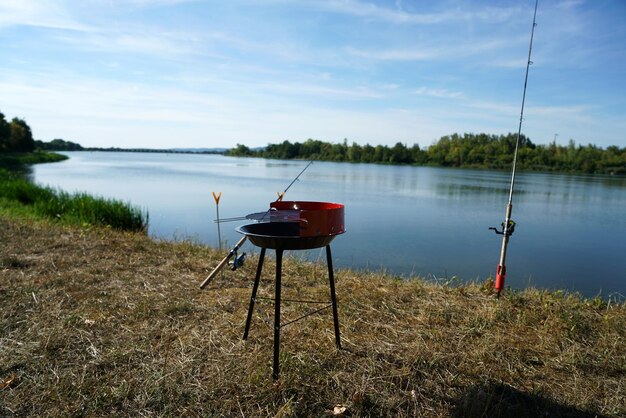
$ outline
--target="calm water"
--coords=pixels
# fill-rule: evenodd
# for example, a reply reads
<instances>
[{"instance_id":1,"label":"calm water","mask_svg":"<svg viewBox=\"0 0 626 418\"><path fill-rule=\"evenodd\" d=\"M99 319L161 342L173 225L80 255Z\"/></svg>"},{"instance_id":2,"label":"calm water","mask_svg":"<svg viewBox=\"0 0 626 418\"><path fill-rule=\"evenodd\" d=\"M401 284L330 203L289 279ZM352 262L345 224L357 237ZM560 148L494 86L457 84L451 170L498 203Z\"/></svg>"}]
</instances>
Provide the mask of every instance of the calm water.
<instances>
[{"instance_id":1,"label":"calm water","mask_svg":"<svg viewBox=\"0 0 626 418\"><path fill-rule=\"evenodd\" d=\"M332 201L345 204L347 233L335 239L332 244L336 267L382 269L404 275L415 274L441 279L457 277L463 280L481 280L494 275L502 239L487 228L503 222L510 175L504 172L417 167L362 165L315 162L287 192L286 200ZM161 238L192 238L217 247L216 208L211 192L221 192L220 217L225 218L263 211L307 164L303 162L235 158L211 155L85 152L74 152L68 161L34 166L34 180L69 191L85 191L97 195L122 199L148 210L150 215L150 235ZM517 227L509 243L507 285L518 288L531 286L575 290L590 296L615 293L626 294L626 177L522 173L517 176L513 212ZM232 245L240 237L233 229L241 223L222 223L222 240ZM321 257L321 250L312 250L302 255L312 258ZM243 250L255 251L248 242Z\"/></svg>"}]
</instances>

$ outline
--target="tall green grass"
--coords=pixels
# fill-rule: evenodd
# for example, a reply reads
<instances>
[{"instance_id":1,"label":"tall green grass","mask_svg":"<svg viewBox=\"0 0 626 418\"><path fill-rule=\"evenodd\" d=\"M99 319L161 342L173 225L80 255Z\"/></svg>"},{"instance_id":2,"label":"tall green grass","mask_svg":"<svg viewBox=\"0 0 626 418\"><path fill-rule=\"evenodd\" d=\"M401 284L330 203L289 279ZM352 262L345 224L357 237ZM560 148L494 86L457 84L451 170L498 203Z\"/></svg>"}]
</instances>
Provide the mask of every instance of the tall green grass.
<instances>
[{"instance_id":1,"label":"tall green grass","mask_svg":"<svg viewBox=\"0 0 626 418\"><path fill-rule=\"evenodd\" d=\"M77 193L73 194L47 187L38 186L10 172L0 169L0 206L7 208L19 208L19 212L24 213L23 208L27 212L37 217L54 219L68 224L109 226L116 229L131 231L146 231L148 223L148 213L139 208L118 200L94 197L86 193Z\"/></svg>"}]
</instances>

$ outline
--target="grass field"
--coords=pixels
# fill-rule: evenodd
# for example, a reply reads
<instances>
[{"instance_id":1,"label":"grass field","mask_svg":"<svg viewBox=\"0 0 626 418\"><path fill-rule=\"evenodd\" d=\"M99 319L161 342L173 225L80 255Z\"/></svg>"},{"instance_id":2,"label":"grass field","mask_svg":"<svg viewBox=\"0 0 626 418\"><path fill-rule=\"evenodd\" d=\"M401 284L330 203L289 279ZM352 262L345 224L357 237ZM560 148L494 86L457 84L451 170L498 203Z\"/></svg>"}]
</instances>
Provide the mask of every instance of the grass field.
<instances>
[{"instance_id":1,"label":"grass field","mask_svg":"<svg viewBox=\"0 0 626 418\"><path fill-rule=\"evenodd\" d=\"M263 312L272 313L272 302L259 303L263 311L254 314L249 340L241 341L256 263L254 255L244 268L217 277L205 291L197 287L223 255L209 248L186 242L171 243L152 240L145 235L97 227L80 228L49 221L26 219L14 213L0 218L0 416L217 416L236 417L340 416L525 417L548 416L586 417L626 415L626 305L614 300L588 299L562 293L533 290L507 293L497 301L488 283L453 287L428 283L418 279L404 281L379 273L335 272L343 350L335 349L331 314L327 311L286 327L282 332L281 375L277 382L271 379L272 331ZM325 266L287 259L283 268L283 297L328 300L328 288ZM261 295L271 295L273 262L269 260L261 284ZM284 303L283 314L286 321L302 313L302 305Z\"/></svg>"}]
</instances>

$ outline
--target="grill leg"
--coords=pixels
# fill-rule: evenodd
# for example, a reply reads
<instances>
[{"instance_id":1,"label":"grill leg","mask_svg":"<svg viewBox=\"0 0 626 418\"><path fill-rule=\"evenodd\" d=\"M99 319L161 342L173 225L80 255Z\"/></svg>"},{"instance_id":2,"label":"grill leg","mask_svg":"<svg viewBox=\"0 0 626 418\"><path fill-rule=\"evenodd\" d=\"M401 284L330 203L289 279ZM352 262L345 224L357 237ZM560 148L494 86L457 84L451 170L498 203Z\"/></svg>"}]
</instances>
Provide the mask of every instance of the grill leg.
<instances>
[{"instance_id":1,"label":"grill leg","mask_svg":"<svg viewBox=\"0 0 626 418\"><path fill-rule=\"evenodd\" d=\"M273 379L276 380L279 375L279 359L280 337L280 317L281 295L281 283L282 263L283 249L276 249L276 269L275 292L275 305L274 328L274 342L273 365Z\"/></svg>"},{"instance_id":2,"label":"grill leg","mask_svg":"<svg viewBox=\"0 0 626 418\"><path fill-rule=\"evenodd\" d=\"M266 249L263 247L260 254L254 283L248 311L243 340L247 339L251 322L254 307L256 299L256 296L260 280Z\"/></svg>"},{"instance_id":3,"label":"grill leg","mask_svg":"<svg viewBox=\"0 0 626 418\"><path fill-rule=\"evenodd\" d=\"M330 245L327 245L326 248L327 262L328 268L332 307L334 324L335 336L335 340L337 348L341 349L340 335L338 314L336 297L335 288L333 268L332 261L332 257Z\"/></svg>"}]
</instances>

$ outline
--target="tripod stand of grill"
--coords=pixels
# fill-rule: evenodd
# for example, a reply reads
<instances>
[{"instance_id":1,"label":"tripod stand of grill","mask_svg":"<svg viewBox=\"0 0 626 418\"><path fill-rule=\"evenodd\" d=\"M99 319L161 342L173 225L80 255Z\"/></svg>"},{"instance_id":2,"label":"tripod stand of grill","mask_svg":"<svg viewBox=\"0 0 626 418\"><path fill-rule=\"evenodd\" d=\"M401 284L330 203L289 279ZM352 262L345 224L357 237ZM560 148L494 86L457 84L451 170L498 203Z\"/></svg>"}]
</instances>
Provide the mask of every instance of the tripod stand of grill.
<instances>
[{"instance_id":1,"label":"tripod stand of grill","mask_svg":"<svg viewBox=\"0 0 626 418\"><path fill-rule=\"evenodd\" d=\"M326 308L332 307L336 348L341 348L339 324L330 242L338 235L345 232L344 223L344 206L340 204L321 202L275 202L270 205L277 210L297 211L298 217L290 216L291 220L284 222L268 222L244 225L237 228L237 232L245 234L250 241L261 249L248 311L243 339L246 340L248 336L254 307L256 301L265 255L267 249L274 249L276 253L275 293L273 369L273 378L278 379L279 372L280 328ZM280 321L281 309L281 287L283 254L285 250L302 250L311 249L325 247L329 279L330 295L331 300L329 305L282 325Z\"/></svg>"}]
</instances>

